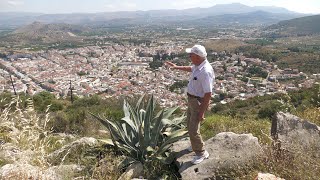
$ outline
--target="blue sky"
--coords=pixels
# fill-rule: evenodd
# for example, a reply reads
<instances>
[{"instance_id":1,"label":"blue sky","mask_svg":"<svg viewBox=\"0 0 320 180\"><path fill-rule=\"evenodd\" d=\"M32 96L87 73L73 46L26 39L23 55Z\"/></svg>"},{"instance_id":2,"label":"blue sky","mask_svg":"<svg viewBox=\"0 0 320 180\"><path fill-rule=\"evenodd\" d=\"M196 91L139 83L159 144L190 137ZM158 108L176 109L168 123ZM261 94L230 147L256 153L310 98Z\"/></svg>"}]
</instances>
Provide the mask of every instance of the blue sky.
<instances>
[{"instance_id":1,"label":"blue sky","mask_svg":"<svg viewBox=\"0 0 320 180\"><path fill-rule=\"evenodd\" d=\"M0 12L30 12L53 13L74 13L78 12L83 13L108 12L113 11L125 11L144 10L167 9L182 9L198 7L210 7L217 4L240 3L250 6L272 6L283 7L296 12L307 13L320 14L320 0L117 0L119 1L113 0L0 0Z\"/></svg>"}]
</instances>

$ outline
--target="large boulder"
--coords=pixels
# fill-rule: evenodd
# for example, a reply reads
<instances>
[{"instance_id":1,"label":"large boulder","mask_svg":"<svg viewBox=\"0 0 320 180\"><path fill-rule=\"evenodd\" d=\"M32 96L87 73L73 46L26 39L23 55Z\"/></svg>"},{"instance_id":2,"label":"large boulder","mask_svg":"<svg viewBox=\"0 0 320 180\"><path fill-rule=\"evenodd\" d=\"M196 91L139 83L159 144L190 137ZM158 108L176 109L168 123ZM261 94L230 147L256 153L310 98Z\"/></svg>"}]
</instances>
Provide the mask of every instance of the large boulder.
<instances>
[{"instance_id":1,"label":"large boulder","mask_svg":"<svg viewBox=\"0 0 320 180\"><path fill-rule=\"evenodd\" d=\"M308 151L317 152L319 158L320 154L320 127L314 124L300 118L291 114L282 112L278 112L272 122L271 133L272 136L275 141L278 142L278 148L284 149L291 152L300 151L304 152Z\"/></svg>"},{"instance_id":2,"label":"large boulder","mask_svg":"<svg viewBox=\"0 0 320 180\"><path fill-rule=\"evenodd\" d=\"M190 144L188 140L180 141L174 144L172 151L177 152L177 156L176 163L179 169L182 179L215 179L221 177L228 178L232 178L238 172L246 169L252 167L259 157L263 157L263 152L262 147L258 144L258 139L251 134L236 134L232 132L224 132L218 134L214 137L206 141L206 150L210 153L209 159L204 160L201 164L194 165L190 162L193 158L194 154L192 151L191 153L186 149Z\"/></svg>"}]
</instances>

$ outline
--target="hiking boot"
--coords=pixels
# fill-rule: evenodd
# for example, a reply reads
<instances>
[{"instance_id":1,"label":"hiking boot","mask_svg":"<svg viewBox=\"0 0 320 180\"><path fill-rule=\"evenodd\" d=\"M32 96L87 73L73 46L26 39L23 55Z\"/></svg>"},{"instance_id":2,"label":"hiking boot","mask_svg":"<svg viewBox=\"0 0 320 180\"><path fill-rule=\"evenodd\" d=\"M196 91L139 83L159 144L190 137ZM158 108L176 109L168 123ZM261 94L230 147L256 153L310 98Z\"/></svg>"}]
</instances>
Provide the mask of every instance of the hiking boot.
<instances>
[{"instance_id":1,"label":"hiking boot","mask_svg":"<svg viewBox=\"0 0 320 180\"><path fill-rule=\"evenodd\" d=\"M201 163L205 158L206 160L209 156L209 154L206 150L203 154L203 155L198 156L196 155L191 162L193 164L197 164Z\"/></svg>"}]
</instances>

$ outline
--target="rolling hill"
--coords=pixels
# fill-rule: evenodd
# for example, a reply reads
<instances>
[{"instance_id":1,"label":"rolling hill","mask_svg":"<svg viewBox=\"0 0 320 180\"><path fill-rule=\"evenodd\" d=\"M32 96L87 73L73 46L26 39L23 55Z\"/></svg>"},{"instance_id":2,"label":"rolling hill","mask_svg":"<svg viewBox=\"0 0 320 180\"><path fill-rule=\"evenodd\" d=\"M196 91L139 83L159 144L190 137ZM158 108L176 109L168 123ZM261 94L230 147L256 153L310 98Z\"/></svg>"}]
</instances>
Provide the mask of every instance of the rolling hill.
<instances>
[{"instance_id":1,"label":"rolling hill","mask_svg":"<svg viewBox=\"0 0 320 180\"><path fill-rule=\"evenodd\" d=\"M32 44L41 43L48 44L46 43L65 42L81 42L83 37L79 37L78 34L85 32L87 32L91 29L77 25L63 24L46 24L38 22L35 22L31 24L17 29L11 33L1 38L2 41L11 42L16 42L19 44Z\"/></svg>"},{"instance_id":2,"label":"rolling hill","mask_svg":"<svg viewBox=\"0 0 320 180\"><path fill-rule=\"evenodd\" d=\"M282 21L276 24L270 26L266 28L267 31L272 32L270 35L277 36L302 36L309 35L320 34L320 15L313 15L315 16L310 16L298 18Z\"/></svg>"},{"instance_id":3,"label":"rolling hill","mask_svg":"<svg viewBox=\"0 0 320 180\"><path fill-rule=\"evenodd\" d=\"M183 23L187 24L191 24L200 26L204 26L225 25L270 25L278 22L282 20L287 20L292 18L292 15L288 14L273 13L262 11L254 11L254 12L235 14L226 14L222 15L210 16L194 20L186 21Z\"/></svg>"}]
</instances>

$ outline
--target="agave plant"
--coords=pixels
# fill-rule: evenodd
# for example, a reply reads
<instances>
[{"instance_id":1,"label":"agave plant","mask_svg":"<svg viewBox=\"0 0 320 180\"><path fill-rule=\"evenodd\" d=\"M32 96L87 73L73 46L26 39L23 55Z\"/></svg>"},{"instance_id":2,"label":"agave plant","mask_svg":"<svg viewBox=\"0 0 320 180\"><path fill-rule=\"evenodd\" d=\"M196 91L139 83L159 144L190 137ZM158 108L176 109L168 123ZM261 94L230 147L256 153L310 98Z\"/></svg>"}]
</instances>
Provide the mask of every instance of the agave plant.
<instances>
[{"instance_id":1,"label":"agave plant","mask_svg":"<svg viewBox=\"0 0 320 180\"><path fill-rule=\"evenodd\" d=\"M187 136L187 132L183 123L185 119L185 115L171 120L169 119L177 108L177 107L167 109L163 109L155 115L155 101L153 95L149 99L146 108L143 109L143 103L144 95L139 99L135 107L131 106L128 102L124 100L123 110L125 115L125 117L120 120L109 120L102 116L89 113L108 128L112 138L104 141L104 142L117 148L125 154L127 159L123 162L122 167L126 166L137 161L141 162L143 164L157 159L166 164L170 164L173 160L173 154L168 151L171 145L175 142Z\"/></svg>"}]
</instances>

